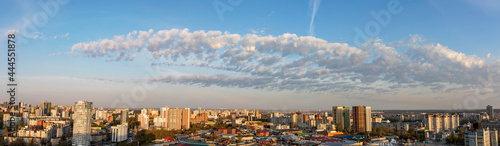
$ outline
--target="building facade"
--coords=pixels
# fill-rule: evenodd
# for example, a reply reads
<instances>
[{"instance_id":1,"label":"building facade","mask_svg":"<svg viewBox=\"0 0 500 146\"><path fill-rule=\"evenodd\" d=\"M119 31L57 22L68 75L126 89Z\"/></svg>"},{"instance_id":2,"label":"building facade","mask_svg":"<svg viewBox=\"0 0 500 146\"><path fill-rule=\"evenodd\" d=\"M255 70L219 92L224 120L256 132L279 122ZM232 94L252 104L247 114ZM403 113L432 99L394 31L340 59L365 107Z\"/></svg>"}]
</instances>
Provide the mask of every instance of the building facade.
<instances>
[{"instance_id":1,"label":"building facade","mask_svg":"<svg viewBox=\"0 0 500 146\"><path fill-rule=\"evenodd\" d=\"M489 105L487 107L487 113L489 117L490 118L494 118L495 117L494 112L493 106Z\"/></svg>"},{"instance_id":2,"label":"building facade","mask_svg":"<svg viewBox=\"0 0 500 146\"><path fill-rule=\"evenodd\" d=\"M366 107L364 106L353 106L352 108L353 128L354 132L365 132L367 131L366 127L367 123L366 119Z\"/></svg>"},{"instance_id":3,"label":"building facade","mask_svg":"<svg viewBox=\"0 0 500 146\"><path fill-rule=\"evenodd\" d=\"M140 115L139 116L140 127L138 128L145 129L149 129L149 115L145 113L144 113Z\"/></svg>"},{"instance_id":4,"label":"building facade","mask_svg":"<svg viewBox=\"0 0 500 146\"><path fill-rule=\"evenodd\" d=\"M121 115L120 120L121 120L121 124L128 124L128 109L125 109L121 111Z\"/></svg>"},{"instance_id":5,"label":"building facade","mask_svg":"<svg viewBox=\"0 0 500 146\"><path fill-rule=\"evenodd\" d=\"M350 129L351 124L350 117L350 109L349 107L341 106L334 106L333 105L332 110L333 121L336 126L340 126L344 129ZM336 127L337 130L341 128L340 127Z\"/></svg>"},{"instance_id":6,"label":"building facade","mask_svg":"<svg viewBox=\"0 0 500 146\"><path fill-rule=\"evenodd\" d=\"M127 124L120 124L122 125L112 126L111 129L111 136L112 134L111 138L112 142L121 142L127 140L127 136L128 126Z\"/></svg>"},{"instance_id":7,"label":"building facade","mask_svg":"<svg viewBox=\"0 0 500 146\"><path fill-rule=\"evenodd\" d=\"M75 111L73 115L74 122L73 125L73 145L78 145L76 146L85 145L90 145L91 139L91 130L92 110L92 102L84 101L77 101L75 105Z\"/></svg>"},{"instance_id":8,"label":"building facade","mask_svg":"<svg viewBox=\"0 0 500 146\"><path fill-rule=\"evenodd\" d=\"M174 108L162 107L164 108L160 108L160 116L155 118L154 119L154 125L157 127L166 128L164 129L172 130L189 129L190 127L190 109L188 108L182 109L178 108Z\"/></svg>"},{"instance_id":9,"label":"building facade","mask_svg":"<svg viewBox=\"0 0 500 146\"><path fill-rule=\"evenodd\" d=\"M440 115L436 114L432 115L428 114L424 119L424 120L426 127L427 130L432 132L439 133L448 130L452 130L458 127L459 125L459 116L457 115Z\"/></svg>"},{"instance_id":10,"label":"building facade","mask_svg":"<svg viewBox=\"0 0 500 146\"><path fill-rule=\"evenodd\" d=\"M497 130L490 130L487 128L485 129L481 129L475 132L466 132L464 136L465 145L468 146L498 146L498 135Z\"/></svg>"}]
</instances>

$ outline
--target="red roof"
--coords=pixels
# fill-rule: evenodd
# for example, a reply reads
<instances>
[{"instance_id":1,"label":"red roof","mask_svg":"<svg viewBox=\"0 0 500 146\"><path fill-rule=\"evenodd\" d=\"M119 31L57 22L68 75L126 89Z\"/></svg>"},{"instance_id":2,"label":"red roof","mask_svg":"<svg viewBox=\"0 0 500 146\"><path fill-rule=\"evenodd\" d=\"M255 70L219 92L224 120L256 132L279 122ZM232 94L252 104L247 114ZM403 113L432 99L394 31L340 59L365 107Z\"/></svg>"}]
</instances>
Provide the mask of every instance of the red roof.
<instances>
[{"instance_id":1,"label":"red roof","mask_svg":"<svg viewBox=\"0 0 500 146\"><path fill-rule=\"evenodd\" d=\"M166 140L170 140L173 141L175 139L171 137L165 137L162 139Z\"/></svg>"}]
</instances>

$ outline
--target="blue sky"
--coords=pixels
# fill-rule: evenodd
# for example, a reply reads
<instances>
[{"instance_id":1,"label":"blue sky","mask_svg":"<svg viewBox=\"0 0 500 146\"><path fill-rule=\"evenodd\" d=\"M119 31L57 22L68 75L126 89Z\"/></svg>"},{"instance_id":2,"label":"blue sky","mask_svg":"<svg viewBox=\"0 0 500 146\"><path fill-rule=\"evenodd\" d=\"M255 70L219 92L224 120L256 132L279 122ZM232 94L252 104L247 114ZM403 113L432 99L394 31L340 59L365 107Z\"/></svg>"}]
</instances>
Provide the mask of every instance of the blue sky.
<instances>
[{"instance_id":1,"label":"blue sky","mask_svg":"<svg viewBox=\"0 0 500 146\"><path fill-rule=\"evenodd\" d=\"M24 18L33 22L33 16L47 14L40 3L9 1L1 6L0 31L4 34L17 31L18 35L27 38L18 44L18 75L20 87L19 100L37 104L47 99L61 105L70 105L79 100L92 100L96 106L113 107L159 107L163 106L220 108L305 109L328 109L333 105L371 105L375 109L452 109L458 105L468 108L478 108L498 102L496 85L479 86L478 78L492 76L492 83L499 77L496 72L500 43L500 3L492 0L479 3L475 1L395 1L401 13L392 14L387 26L381 26L376 38L364 46L355 45L356 27L365 30L365 26L377 20L370 12L388 11L388 5L394 1L318 1L312 30L310 27L314 1L253 1L243 0L232 4L224 0L208 1L158 1L143 3L128 1L70 1L66 3L50 0L59 6L53 17L48 15L46 24L37 25L35 34L25 32ZM144 47L155 40L140 40L138 35L131 35L133 39L142 43L143 48L133 48L129 50L116 46L112 49L106 49L102 44L88 48L104 52L84 52L82 46L91 46L92 42L100 43L107 39L117 43L116 37L134 32L144 31L151 38L163 30L178 30L176 42L186 39L179 33L185 29L188 35L195 35L195 31L201 31L202 37L212 31L218 31L225 40L233 37L225 34L238 35L239 39L252 34L248 39L277 41L279 36L296 35L288 39L300 46L290 48L298 50L295 54L284 55L286 48L265 52L264 44L256 45L255 51L227 45L215 49L191 42L201 50L189 50L186 45L179 48L157 48L149 50ZM324 46L334 46L334 54L327 54L325 58L340 56L344 59L324 62L320 59L308 58L322 50L327 51ZM165 57L151 57L155 54L165 50L192 53L191 59L169 60L175 53L170 54L163 52ZM241 60L235 53L223 59L222 54L232 48L242 52L238 55L253 54ZM313 63L311 65L283 67L295 60ZM197 55L218 55L213 62L206 62L206 58L193 57ZM265 63L265 57L276 56L277 61L270 65ZM477 97L477 90L493 92L486 97ZM233 9L218 15L215 3L223 9ZM228 60L249 61L245 64L228 63ZM343 56L339 52L343 49L350 50L352 54ZM151 74L146 69L158 67L162 69ZM143 83L157 83L156 87L146 88ZM207 66L193 65L193 61L209 64ZM128 56L112 61L120 53ZM413 66L427 64L426 70ZM254 69L250 71L239 70L230 67ZM246 41L240 40L233 44L241 45ZM306 74L308 71L318 71L317 74ZM377 64L376 59L383 60L384 64ZM173 65L151 65L151 63L160 63ZM258 70L270 69L267 74ZM283 73L284 69L290 69L290 73ZM210 54L210 49L220 51ZM435 104L444 101L450 102L446 104ZM202 42L210 45L217 42ZM339 43L349 46L338 47ZM301 36L306 41L300 43ZM410 42L415 39L423 41ZM5 60L6 54L0 57Z\"/></svg>"}]
</instances>

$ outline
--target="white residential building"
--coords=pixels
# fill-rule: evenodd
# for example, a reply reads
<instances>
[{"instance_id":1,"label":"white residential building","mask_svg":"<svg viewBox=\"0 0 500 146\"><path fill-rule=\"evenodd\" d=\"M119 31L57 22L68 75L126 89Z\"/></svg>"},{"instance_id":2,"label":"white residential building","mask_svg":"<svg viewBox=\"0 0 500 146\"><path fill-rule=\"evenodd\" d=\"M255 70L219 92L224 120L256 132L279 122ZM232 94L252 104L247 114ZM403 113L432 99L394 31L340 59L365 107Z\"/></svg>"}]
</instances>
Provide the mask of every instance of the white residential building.
<instances>
[{"instance_id":1,"label":"white residential building","mask_svg":"<svg viewBox=\"0 0 500 146\"><path fill-rule=\"evenodd\" d=\"M475 132L466 132L464 136L465 145L468 146L498 146L498 140L497 136L498 136L497 130L490 130L487 128L485 129L481 129Z\"/></svg>"},{"instance_id":2,"label":"white residential building","mask_svg":"<svg viewBox=\"0 0 500 146\"><path fill-rule=\"evenodd\" d=\"M457 115L441 115L435 114L433 115L426 115L426 116L424 120L426 127L427 130L432 132L439 133L448 130L452 130L458 127L459 125L459 116Z\"/></svg>"},{"instance_id":3,"label":"white residential building","mask_svg":"<svg viewBox=\"0 0 500 146\"><path fill-rule=\"evenodd\" d=\"M140 129L149 129L149 118L148 114L144 113L138 116L140 117L138 118L140 123Z\"/></svg>"},{"instance_id":4,"label":"white residential building","mask_svg":"<svg viewBox=\"0 0 500 146\"><path fill-rule=\"evenodd\" d=\"M119 142L127 140L127 136L128 126L127 124L120 124L122 125L113 126L111 127L111 131L112 137L111 135L112 141L113 142Z\"/></svg>"},{"instance_id":5,"label":"white residential building","mask_svg":"<svg viewBox=\"0 0 500 146\"><path fill-rule=\"evenodd\" d=\"M367 132L372 131L372 120L371 111L371 107L369 106L365 106L365 127Z\"/></svg>"}]
</instances>

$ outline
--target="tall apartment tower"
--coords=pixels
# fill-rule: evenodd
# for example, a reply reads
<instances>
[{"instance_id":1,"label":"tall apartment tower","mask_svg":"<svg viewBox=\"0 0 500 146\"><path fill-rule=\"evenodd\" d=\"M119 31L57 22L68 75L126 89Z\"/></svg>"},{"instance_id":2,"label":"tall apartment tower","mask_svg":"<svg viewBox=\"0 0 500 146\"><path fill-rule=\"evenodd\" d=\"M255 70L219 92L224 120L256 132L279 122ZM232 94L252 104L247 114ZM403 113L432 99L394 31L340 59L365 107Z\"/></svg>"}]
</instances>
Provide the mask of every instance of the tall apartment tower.
<instances>
[{"instance_id":1,"label":"tall apartment tower","mask_svg":"<svg viewBox=\"0 0 500 146\"><path fill-rule=\"evenodd\" d=\"M140 129L149 129L149 115L147 114L142 114L137 117L139 117L140 127L139 125Z\"/></svg>"},{"instance_id":2,"label":"tall apartment tower","mask_svg":"<svg viewBox=\"0 0 500 146\"><path fill-rule=\"evenodd\" d=\"M179 108L175 108L164 107L160 108L160 115L154 119L154 125L157 127L165 128L166 129L171 130L190 129L190 117L191 113L190 108L181 109Z\"/></svg>"},{"instance_id":3,"label":"tall apartment tower","mask_svg":"<svg viewBox=\"0 0 500 146\"><path fill-rule=\"evenodd\" d=\"M371 107L369 106L365 106L365 115L366 121L365 119L366 124L365 122L366 126L365 124L366 130L367 132L371 132L372 130L372 120L371 111Z\"/></svg>"},{"instance_id":4,"label":"tall apartment tower","mask_svg":"<svg viewBox=\"0 0 500 146\"><path fill-rule=\"evenodd\" d=\"M487 109L487 113L490 118L494 118L495 114L494 116L494 111L493 106L489 105L488 105L486 109Z\"/></svg>"},{"instance_id":5,"label":"tall apartment tower","mask_svg":"<svg viewBox=\"0 0 500 146\"><path fill-rule=\"evenodd\" d=\"M127 124L128 126L128 109L125 109L121 111L121 115L120 120L121 120L121 124Z\"/></svg>"},{"instance_id":6,"label":"tall apartment tower","mask_svg":"<svg viewBox=\"0 0 500 146\"><path fill-rule=\"evenodd\" d=\"M351 124L350 119L350 109L349 107L341 106L334 106L333 105L332 110L333 121L336 126L344 126L341 128L346 129L350 129ZM336 127L336 129L340 129L340 127Z\"/></svg>"},{"instance_id":7,"label":"tall apartment tower","mask_svg":"<svg viewBox=\"0 0 500 146\"><path fill-rule=\"evenodd\" d=\"M160 123L156 126L161 127L167 127L167 118L169 107L163 107L161 108L160 109L160 118L158 119L158 123Z\"/></svg>"},{"instance_id":8,"label":"tall apartment tower","mask_svg":"<svg viewBox=\"0 0 500 146\"><path fill-rule=\"evenodd\" d=\"M40 104L40 108L42 109L42 115L45 116L49 116L51 111L52 103L47 101L44 102Z\"/></svg>"},{"instance_id":9,"label":"tall apartment tower","mask_svg":"<svg viewBox=\"0 0 500 146\"><path fill-rule=\"evenodd\" d=\"M182 110L182 126L181 124L182 129L190 129L190 117L191 113L190 108L186 108Z\"/></svg>"},{"instance_id":10,"label":"tall apartment tower","mask_svg":"<svg viewBox=\"0 0 500 146\"><path fill-rule=\"evenodd\" d=\"M354 132L366 132L366 117L365 110L366 112L365 106L353 106L352 108L353 124L353 128Z\"/></svg>"},{"instance_id":11,"label":"tall apartment tower","mask_svg":"<svg viewBox=\"0 0 500 146\"><path fill-rule=\"evenodd\" d=\"M181 124L182 126L182 109L178 108L172 108L168 110L167 121L167 129L172 130L178 130L182 129Z\"/></svg>"},{"instance_id":12,"label":"tall apartment tower","mask_svg":"<svg viewBox=\"0 0 500 146\"><path fill-rule=\"evenodd\" d=\"M92 102L84 101L79 101L75 103L75 111L73 115L74 124L73 125L73 140L72 144L78 146L83 146L90 145L91 139L91 129L92 109Z\"/></svg>"}]
</instances>

